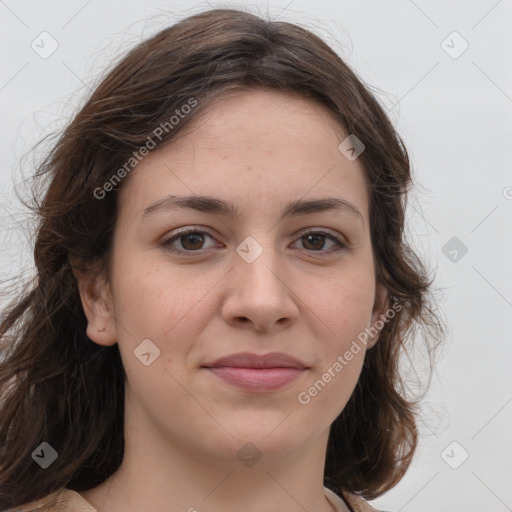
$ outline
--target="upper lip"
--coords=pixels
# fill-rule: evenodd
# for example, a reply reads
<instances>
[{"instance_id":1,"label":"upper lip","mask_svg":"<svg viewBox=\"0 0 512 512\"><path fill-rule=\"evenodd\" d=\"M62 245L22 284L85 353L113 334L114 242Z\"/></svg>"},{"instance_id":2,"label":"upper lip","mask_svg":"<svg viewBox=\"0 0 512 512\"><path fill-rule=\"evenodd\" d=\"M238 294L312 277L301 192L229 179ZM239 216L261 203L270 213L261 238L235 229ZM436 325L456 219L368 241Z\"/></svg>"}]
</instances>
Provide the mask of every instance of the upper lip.
<instances>
[{"instance_id":1,"label":"upper lip","mask_svg":"<svg viewBox=\"0 0 512 512\"><path fill-rule=\"evenodd\" d=\"M203 367L230 367L253 368L280 368L285 367L303 369L307 367L299 360L285 353L276 352L260 355L247 352L243 352L222 357L210 363L203 365Z\"/></svg>"}]
</instances>

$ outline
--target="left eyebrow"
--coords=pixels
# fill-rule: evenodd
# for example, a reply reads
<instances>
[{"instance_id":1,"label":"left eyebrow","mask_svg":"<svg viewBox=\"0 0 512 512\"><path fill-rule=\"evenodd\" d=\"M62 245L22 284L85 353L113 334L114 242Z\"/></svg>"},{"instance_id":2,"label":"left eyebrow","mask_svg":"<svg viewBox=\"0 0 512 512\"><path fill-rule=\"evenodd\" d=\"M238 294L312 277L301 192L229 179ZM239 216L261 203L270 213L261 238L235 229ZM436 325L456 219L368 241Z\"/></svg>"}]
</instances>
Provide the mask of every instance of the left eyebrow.
<instances>
[{"instance_id":1,"label":"left eyebrow","mask_svg":"<svg viewBox=\"0 0 512 512\"><path fill-rule=\"evenodd\" d=\"M169 195L159 200L142 210L143 219L160 211L166 211L175 208L187 208L207 213L232 217L236 217L241 214L237 205L229 201L222 200L211 196L202 195L180 196ZM297 200L289 202L282 211L281 218L303 215L331 210L345 211L363 220L363 216L357 207L344 199L336 197L328 197L326 198L304 200Z\"/></svg>"}]
</instances>

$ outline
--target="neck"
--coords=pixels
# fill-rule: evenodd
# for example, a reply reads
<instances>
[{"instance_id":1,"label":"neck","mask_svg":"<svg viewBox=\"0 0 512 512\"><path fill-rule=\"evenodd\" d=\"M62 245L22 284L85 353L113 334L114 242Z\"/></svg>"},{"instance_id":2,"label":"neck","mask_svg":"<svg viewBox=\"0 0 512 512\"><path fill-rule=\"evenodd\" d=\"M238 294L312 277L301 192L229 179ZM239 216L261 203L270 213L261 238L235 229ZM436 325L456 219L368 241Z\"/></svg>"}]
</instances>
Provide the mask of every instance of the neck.
<instances>
[{"instance_id":1,"label":"neck","mask_svg":"<svg viewBox=\"0 0 512 512\"><path fill-rule=\"evenodd\" d=\"M289 512L303 512L307 510L318 512L333 512L333 507L327 500L323 486L323 472L328 432L284 457L264 455L253 466L249 458L246 465L236 458L224 459L191 452L193 447L173 444L156 430L148 430L148 426L131 422L126 426L125 450L123 462L117 471L98 487L79 493L100 512L124 512L128 510L151 512L210 512L222 510L223 512L285 510Z\"/></svg>"}]
</instances>

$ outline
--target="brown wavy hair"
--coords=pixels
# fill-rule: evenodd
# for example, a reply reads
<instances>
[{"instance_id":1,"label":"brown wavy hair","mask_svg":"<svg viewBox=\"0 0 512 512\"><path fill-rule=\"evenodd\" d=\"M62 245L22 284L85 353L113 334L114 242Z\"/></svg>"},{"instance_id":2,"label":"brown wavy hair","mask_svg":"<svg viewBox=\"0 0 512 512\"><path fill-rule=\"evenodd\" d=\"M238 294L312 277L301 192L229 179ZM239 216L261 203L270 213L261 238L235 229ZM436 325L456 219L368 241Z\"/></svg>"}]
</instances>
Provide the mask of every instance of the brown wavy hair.
<instances>
[{"instance_id":1,"label":"brown wavy hair","mask_svg":"<svg viewBox=\"0 0 512 512\"><path fill-rule=\"evenodd\" d=\"M404 234L406 198L411 185L411 170L407 150L378 101L350 68L321 38L295 24L269 20L237 9L216 9L193 15L157 33L128 52L102 80L39 165L33 177L36 185L33 206L38 218L34 252L36 276L3 312L0 330L0 510L41 498L63 487L78 491L98 486L120 466L124 450L124 398L125 374L117 345L103 348L86 337L86 322L73 269L109 274L109 256L116 219L118 190L124 182L98 199L98 191L154 134L154 130L193 97L198 105L156 143L158 147L170 142L215 101L236 91L263 87L295 94L326 106L348 133L356 135L366 146L359 158L365 170L370 196L371 239L376 261L376 280L402 308L383 326L377 344L367 352L358 384L345 409L331 426L324 475L325 485L339 494L348 491L372 500L397 484L409 466L417 444L417 397L407 397L399 370L399 356L412 342L417 328L421 326L430 355L441 338L442 326L430 300L432 282L424 265L407 243ZM33 461L30 454L44 440L58 451L58 459L46 471Z\"/></svg>"}]
</instances>

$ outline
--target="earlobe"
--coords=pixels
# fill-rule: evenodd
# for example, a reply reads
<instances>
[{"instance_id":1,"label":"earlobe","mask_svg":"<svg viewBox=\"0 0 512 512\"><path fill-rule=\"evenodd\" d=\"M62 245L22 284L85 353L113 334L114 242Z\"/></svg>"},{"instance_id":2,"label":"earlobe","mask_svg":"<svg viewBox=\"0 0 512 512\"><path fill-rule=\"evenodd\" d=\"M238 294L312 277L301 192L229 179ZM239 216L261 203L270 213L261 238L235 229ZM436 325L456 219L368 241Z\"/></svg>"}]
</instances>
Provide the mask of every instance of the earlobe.
<instances>
[{"instance_id":1,"label":"earlobe","mask_svg":"<svg viewBox=\"0 0 512 512\"><path fill-rule=\"evenodd\" d=\"M77 282L83 309L88 322L86 333L91 340L100 345L107 346L114 345L117 341L117 335L109 284L105 280L99 271L93 276L81 272L75 269L73 269Z\"/></svg>"}]
</instances>

